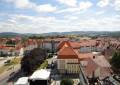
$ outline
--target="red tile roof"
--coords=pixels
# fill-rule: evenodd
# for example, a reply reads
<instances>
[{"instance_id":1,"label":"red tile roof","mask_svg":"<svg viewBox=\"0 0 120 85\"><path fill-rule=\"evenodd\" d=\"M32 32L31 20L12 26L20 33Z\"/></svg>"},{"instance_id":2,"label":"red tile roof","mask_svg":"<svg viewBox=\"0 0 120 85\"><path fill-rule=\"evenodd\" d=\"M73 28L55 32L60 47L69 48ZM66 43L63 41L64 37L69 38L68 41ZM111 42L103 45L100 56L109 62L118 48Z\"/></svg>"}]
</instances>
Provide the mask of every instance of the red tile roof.
<instances>
[{"instance_id":1,"label":"red tile roof","mask_svg":"<svg viewBox=\"0 0 120 85\"><path fill-rule=\"evenodd\" d=\"M95 40L85 40L80 42L80 46L96 46L97 41Z\"/></svg>"},{"instance_id":2,"label":"red tile roof","mask_svg":"<svg viewBox=\"0 0 120 85\"><path fill-rule=\"evenodd\" d=\"M98 75L99 75L99 77L104 78L108 76L110 76L112 71L110 68L110 67L102 67L98 65L97 63L93 61L93 59L90 58L85 60L85 61L81 61L82 65L84 65L84 71L85 71L86 76L91 77L93 76L93 72ZM99 69L99 71L97 71ZM85 62L85 61L87 61ZM84 63L85 63L85 64Z\"/></svg>"},{"instance_id":3,"label":"red tile roof","mask_svg":"<svg viewBox=\"0 0 120 85\"><path fill-rule=\"evenodd\" d=\"M86 60L86 59L90 59L90 58L93 59L93 56L97 56L94 54L94 52L82 53L81 52L80 53L78 49L74 49L75 52L76 52L77 55L78 55L78 57L80 60ZM103 56L102 58L104 60ZM99 54L99 53L98 53ZM100 55L99 56L100 56ZM100 59L100 58L99 59Z\"/></svg>"},{"instance_id":4,"label":"red tile roof","mask_svg":"<svg viewBox=\"0 0 120 85\"><path fill-rule=\"evenodd\" d=\"M74 48L68 47L64 47L61 49L60 50L58 53L58 59L78 59L78 56L73 49Z\"/></svg>"},{"instance_id":5,"label":"red tile roof","mask_svg":"<svg viewBox=\"0 0 120 85\"><path fill-rule=\"evenodd\" d=\"M95 71L98 67L98 66L94 61L93 63L92 59L89 59L88 63L85 69L85 72L87 76L92 77L93 72L95 72Z\"/></svg>"},{"instance_id":6,"label":"red tile roof","mask_svg":"<svg viewBox=\"0 0 120 85\"><path fill-rule=\"evenodd\" d=\"M79 59L79 60L83 60L88 58L93 57L93 54L92 53L81 53L79 52L79 49L74 49L74 48L79 48L81 44L81 43L78 42L63 41L63 42L61 42L58 47L60 50L59 49L58 56L61 56L59 58L63 58L64 59L64 58L74 58L70 56L75 56L75 58ZM62 57L61 57L62 56Z\"/></svg>"},{"instance_id":7,"label":"red tile roof","mask_svg":"<svg viewBox=\"0 0 120 85\"><path fill-rule=\"evenodd\" d=\"M60 49L65 45L69 46L70 48L71 46L71 45L69 41L65 41L61 42L58 46L58 51Z\"/></svg>"},{"instance_id":8,"label":"red tile roof","mask_svg":"<svg viewBox=\"0 0 120 85\"><path fill-rule=\"evenodd\" d=\"M75 49L79 49L80 47L80 42L70 42L71 47Z\"/></svg>"}]
</instances>

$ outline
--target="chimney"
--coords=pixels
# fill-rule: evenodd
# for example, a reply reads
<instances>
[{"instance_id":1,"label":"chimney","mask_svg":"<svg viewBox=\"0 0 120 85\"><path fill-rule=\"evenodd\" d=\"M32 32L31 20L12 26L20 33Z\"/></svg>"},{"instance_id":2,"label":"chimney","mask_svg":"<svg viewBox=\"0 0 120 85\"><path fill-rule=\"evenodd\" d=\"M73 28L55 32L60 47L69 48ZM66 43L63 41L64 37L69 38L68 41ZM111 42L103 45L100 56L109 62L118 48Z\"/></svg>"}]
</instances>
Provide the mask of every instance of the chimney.
<instances>
[{"instance_id":1,"label":"chimney","mask_svg":"<svg viewBox=\"0 0 120 85\"><path fill-rule=\"evenodd\" d=\"M95 56L93 56L93 59L95 59Z\"/></svg>"}]
</instances>

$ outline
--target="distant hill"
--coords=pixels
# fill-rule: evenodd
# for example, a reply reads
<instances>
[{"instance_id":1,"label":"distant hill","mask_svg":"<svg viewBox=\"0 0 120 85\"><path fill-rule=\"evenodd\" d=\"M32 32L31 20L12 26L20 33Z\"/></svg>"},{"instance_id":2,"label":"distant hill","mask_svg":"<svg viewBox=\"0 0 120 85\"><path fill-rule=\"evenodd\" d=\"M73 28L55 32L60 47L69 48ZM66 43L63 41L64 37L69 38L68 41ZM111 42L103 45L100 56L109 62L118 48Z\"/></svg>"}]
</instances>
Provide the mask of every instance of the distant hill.
<instances>
[{"instance_id":1,"label":"distant hill","mask_svg":"<svg viewBox=\"0 0 120 85\"><path fill-rule=\"evenodd\" d=\"M32 36L51 36L64 35L74 35L87 36L92 36L90 37L97 36L107 36L116 37L120 37L120 31L113 32L105 31L99 31L101 32L93 31L74 31L70 32L56 32L44 33L40 34L26 33L22 34L20 33L8 32L4 32L0 33L0 37L8 37L6 38L18 36L24 37L27 36L27 37Z\"/></svg>"},{"instance_id":2,"label":"distant hill","mask_svg":"<svg viewBox=\"0 0 120 85\"><path fill-rule=\"evenodd\" d=\"M2 32L1 34L0 32L0 37L11 38L11 37L22 36L20 37L25 36L23 34L11 32Z\"/></svg>"},{"instance_id":3,"label":"distant hill","mask_svg":"<svg viewBox=\"0 0 120 85\"><path fill-rule=\"evenodd\" d=\"M90 37L95 36L107 36L116 37L120 37L120 31L113 32L107 31L98 31L100 32L96 31L74 31L70 32L57 32L45 33L41 34L45 36L50 36L63 35L74 35L87 36L92 36Z\"/></svg>"}]
</instances>

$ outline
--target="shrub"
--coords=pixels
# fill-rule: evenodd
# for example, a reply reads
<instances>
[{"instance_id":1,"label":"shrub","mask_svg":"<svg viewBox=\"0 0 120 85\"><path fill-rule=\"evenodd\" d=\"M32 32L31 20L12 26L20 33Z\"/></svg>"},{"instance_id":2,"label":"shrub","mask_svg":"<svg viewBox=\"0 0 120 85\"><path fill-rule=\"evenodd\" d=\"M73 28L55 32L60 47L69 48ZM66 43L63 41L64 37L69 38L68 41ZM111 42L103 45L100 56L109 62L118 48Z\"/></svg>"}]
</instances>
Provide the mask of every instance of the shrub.
<instances>
[{"instance_id":1,"label":"shrub","mask_svg":"<svg viewBox=\"0 0 120 85\"><path fill-rule=\"evenodd\" d=\"M73 85L74 83L74 81L70 79L63 79L60 83L60 85Z\"/></svg>"}]
</instances>

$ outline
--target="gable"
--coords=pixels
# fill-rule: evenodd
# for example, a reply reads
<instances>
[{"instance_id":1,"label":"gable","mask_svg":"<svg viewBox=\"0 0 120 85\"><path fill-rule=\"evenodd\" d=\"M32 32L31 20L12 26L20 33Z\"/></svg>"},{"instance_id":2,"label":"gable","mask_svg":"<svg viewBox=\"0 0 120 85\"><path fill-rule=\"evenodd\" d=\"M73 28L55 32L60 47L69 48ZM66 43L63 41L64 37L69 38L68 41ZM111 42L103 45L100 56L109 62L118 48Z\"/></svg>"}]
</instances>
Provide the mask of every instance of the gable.
<instances>
[{"instance_id":1,"label":"gable","mask_svg":"<svg viewBox=\"0 0 120 85\"><path fill-rule=\"evenodd\" d=\"M74 59L78 58L78 56L71 47L64 47L61 49L60 50L58 53L58 58L61 59Z\"/></svg>"}]
</instances>

